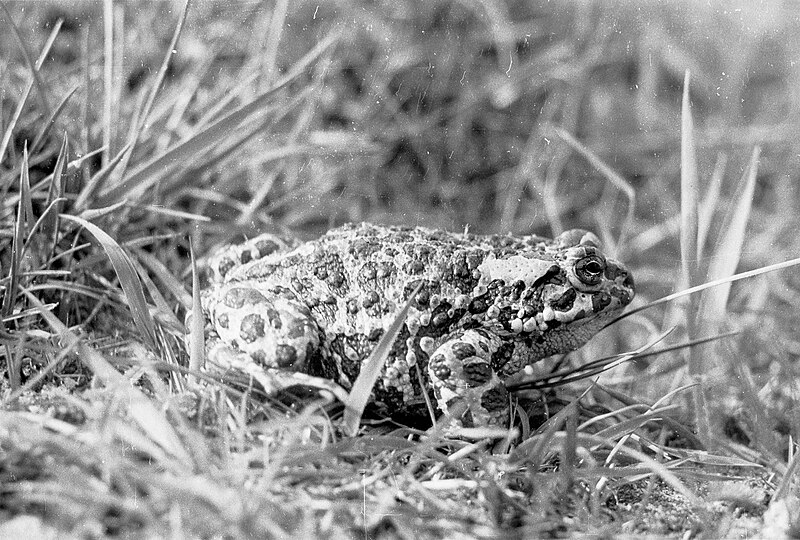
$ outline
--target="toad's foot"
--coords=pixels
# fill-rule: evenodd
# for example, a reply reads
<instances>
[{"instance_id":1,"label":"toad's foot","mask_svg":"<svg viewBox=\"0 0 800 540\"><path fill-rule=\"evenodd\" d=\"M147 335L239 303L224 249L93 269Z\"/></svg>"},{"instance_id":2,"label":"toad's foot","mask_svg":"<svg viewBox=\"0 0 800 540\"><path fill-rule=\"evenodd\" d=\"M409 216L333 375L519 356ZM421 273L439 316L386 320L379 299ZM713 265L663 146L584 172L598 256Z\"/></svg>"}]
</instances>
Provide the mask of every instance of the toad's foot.
<instances>
[{"instance_id":1,"label":"toad's foot","mask_svg":"<svg viewBox=\"0 0 800 540\"><path fill-rule=\"evenodd\" d=\"M263 390L268 396L274 396L285 390L298 387L315 388L324 394L328 392L341 402L345 403L348 397L348 392L332 380L318 377L299 372L265 368L254 363L249 355L236 350L219 341L208 350L208 361L215 366L214 372L229 370L250 376Z\"/></svg>"}]
</instances>

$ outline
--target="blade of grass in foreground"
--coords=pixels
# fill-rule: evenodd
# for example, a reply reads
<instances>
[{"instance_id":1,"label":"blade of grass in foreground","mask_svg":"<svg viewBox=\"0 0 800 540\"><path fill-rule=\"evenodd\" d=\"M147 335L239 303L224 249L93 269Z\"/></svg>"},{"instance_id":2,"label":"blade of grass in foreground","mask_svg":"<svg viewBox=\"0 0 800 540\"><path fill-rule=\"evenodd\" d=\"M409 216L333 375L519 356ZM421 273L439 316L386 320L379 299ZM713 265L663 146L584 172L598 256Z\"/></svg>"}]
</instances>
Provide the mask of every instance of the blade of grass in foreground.
<instances>
[{"instance_id":1,"label":"blade of grass in foreground","mask_svg":"<svg viewBox=\"0 0 800 540\"><path fill-rule=\"evenodd\" d=\"M190 332L190 362L189 366L192 371L198 371L204 366L205 360L204 332L205 322L201 304L199 274L192 242L189 241L192 276L192 319L190 328L186 329Z\"/></svg>"},{"instance_id":2,"label":"blade of grass in foreground","mask_svg":"<svg viewBox=\"0 0 800 540\"><path fill-rule=\"evenodd\" d=\"M14 223L8 279L8 284L5 289L0 316L6 318L11 314L19 283L20 265L24 250L24 239L27 235L29 219L32 214L32 204L30 194L30 186L28 172L28 154L26 145L24 149L19 184L20 198L17 207L16 219Z\"/></svg>"},{"instance_id":3,"label":"blade of grass in foreground","mask_svg":"<svg viewBox=\"0 0 800 540\"><path fill-rule=\"evenodd\" d=\"M411 294L402 309L397 315L391 325L384 334L362 367L345 404L345 408L343 416L343 431L350 436L357 434L361 416L368 401L372 389L380 374L386 358L405 321L412 302L420 291L424 284L420 283Z\"/></svg>"},{"instance_id":4,"label":"blade of grass in foreground","mask_svg":"<svg viewBox=\"0 0 800 540\"><path fill-rule=\"evenodd\" d=\"M58 217L65 201L62 197L65 187L65 177L64 172L67 166L69 141L66 132L65 134L48 188L47 202L48 206L47 210L40 216L42 231L42 235L47 239L49 252L47 256L48 258L52 256L57 242L59 232L58 227Z\"/></svg>"},{"instance_id":5,"label":"blade of grass in foreground","mask_svg":"<svg viewBox=\"0 0 800 540\"><path fill-rule=\"evenodd\" d=\"M79 217L61 213L61 218L75 223L83 227L95 237L104 249L113 266L129 304L134 322L150 347L154 350L156 345L155 332L155 325L144 297L142 285L136 272L126 253L114 239L94 224Z\"/></svg>"}]
</instances>

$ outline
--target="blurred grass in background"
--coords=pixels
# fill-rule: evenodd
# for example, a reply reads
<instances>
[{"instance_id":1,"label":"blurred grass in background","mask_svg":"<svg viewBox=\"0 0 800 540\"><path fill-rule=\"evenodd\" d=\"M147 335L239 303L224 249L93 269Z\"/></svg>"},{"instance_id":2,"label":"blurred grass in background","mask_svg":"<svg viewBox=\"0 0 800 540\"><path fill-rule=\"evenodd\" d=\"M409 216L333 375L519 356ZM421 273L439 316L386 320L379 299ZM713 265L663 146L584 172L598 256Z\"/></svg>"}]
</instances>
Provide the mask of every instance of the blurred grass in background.
<instances>
[{"instance_id":1,"label":"blurred grass in background","mask_svg":"<svg viewBox=\"0 0 800 540\"><path fill-rule=\"evenodd\" d=\"M551 130L554 124L568 131L636 186L638 199L634 252L668 237L651 229L676 216L680 98L684 70L693 72L692 98L703 167L710 172L719 151L728 154L731 168L744 167L752 144L764 144L758 198L762 209L786 210L798 161L794 133L800 102L797 98L798 14L776 2L751 3L563 2L557 7L548 2L289 2L279 35L271 31L273 13L269 3L195 1L156 106L166 125L149 128L162 139L138 145L140 155L172 143L229 96L228 108L265 88L333 28L341 36L325 60L307 75L312 94L287 117L238 149L221 170L201 171L185 189L210 186L245 204L276 169L280 169L260 209L268 218L302 231L350 220L365 219L455 227L468 223L478 230L555 233L578 224L612 235L621 217L619 196ZM89 120L102 114L103 11L100 2L9 3L30 51L39 51L57 19L64 19L62 31L40 72L57 98L80 81L81 37L87 31L91 76ZM183 4L178 1L114 5L121 57L114 60L115 112L110 157L122 147L137 95L157 70ZM11 112L28 76L12 33L4 31L4 117ZM81 103L87 96L82 87L57 126L94 150L102 143L101 132L80 133ZM293 142L311 145L288 166L258 159L288 140L290 124L297 128ZM25 132L18 133L10 151L19 157ZM186 194L180 202L191 211L197 203ZM224 208L213 208L214 217L226 217ZM55 155L60 137L53 136L51 152Z\"/></svg>"}]
</instances>

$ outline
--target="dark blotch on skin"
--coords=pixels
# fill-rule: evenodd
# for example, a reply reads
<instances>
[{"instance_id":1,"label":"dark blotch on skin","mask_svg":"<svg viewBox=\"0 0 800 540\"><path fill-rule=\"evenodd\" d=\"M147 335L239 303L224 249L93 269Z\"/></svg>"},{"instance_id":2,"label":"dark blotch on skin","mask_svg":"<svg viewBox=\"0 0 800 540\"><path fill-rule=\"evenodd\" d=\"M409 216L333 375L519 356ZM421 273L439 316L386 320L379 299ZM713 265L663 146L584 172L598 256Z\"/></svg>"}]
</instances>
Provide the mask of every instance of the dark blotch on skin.
<instances>
[{"instance_id":1,"label":"dark blotch on skin","mask_svg":"<svg viewBox=\"0 0 800 540\"><path fill-rule=\"evenodd\" d=\"M634 279L632 274L628 273L627 273L625 278L623 282L623 285L627 287L632 291L635 289L635 284Z\"/></svg>"},{"instance_id":2,"label":"dark blotch on skin","mask_svg":"<svg viewBox=\"0 0 800 540\"><path fill-rule=\"evenodd\" d=\"M380 299L379 295L374 291L368 291L365 295L362 301L362 305L365 309L369 309L378 303Z\"/></svg>"},{"instance_id":3,"label":"dark blotch on skin","mask_svg":"<svg viewBox=\"0 0 800 540\"><path fill-rule=\"evenodd\" d=\"M250 357L260 365L265 366L266 362L266 353L262 350L256 350L250 354Z\"/></svg>"},{"instance_id":4,"label":"dark blotch on skin","mask_svg":"<svg viewBox=\"0 0 800 540\"><path fill-rule=\"evenodd\" d=\"M480 296L473 298L468 307L468 312L472 314L485 313L489 306L488 295L485 294Z\"/></svg>"},{"instance_id":5,"label":"dark blotch on skin","mask_svg":"<svg viewBox=\"0 0 800 540\"><path fill-rule=\"evenodd\" d=\"M612 263L607 263L604 274L605 274L605 277L611 281L615 281L618 276L623 274L623 271L616 265Z\"/></svg>"},{"instance_id":6,"label":"dark blotch on skin","mask_svg":"<svg viewBox=\"0 0 800 540\"><path fill-rule=\"evenodd\" d=\"M332 287L339 288L345 284L345 277L343 273L339 271L334 271L330 276L330 282Z\"/></svg>"},{"instance_id":7,"label":"dark blotch on skin","mask_svg":"<svg viewBox=\"0 0 800 540\"><path fill-rule=\"evenodd\" d=\"M415 275L421 273L424 269L424 264L418 260L414 260L409 262L406 266L406 272L411 275Z\"/></svg>"},{"instance_id":8,"label":"dark blotch on skin","mask_svg":"<svg viewBox=\"0 0 800 540\"><path fill-rule=\"evenodd\" d=\"M266 303L266 298L259 292L251 288L242 288L239 287L228 289L224 297L223 302L227 307L234 309L238 309L242 307L246 304L261 304Z\"/></svg>"},{"instance_id":9,"label":"dark blotch on skin","mask_svg":"<svg viewBox=\"0 0 800 540\"><path fill-rule=\"evenodd\" d=\"M292 339L302 337L305 333L306 328L303 322L299 320L293 320L291 324L286 333L287 337L292 338Z\"/></svg>"},{"instance_id":10,"label":"dark blotch on skin","mask_svg":"<svg viewBox=\"0 0 800 540\"><path fill-rule=\"evenodd\" d=\"M278 367L291 367L297 359L297 352L293 346L281 344L276 347L276 359Z\"/></svg>"},{"instance_id":11,"label":"dark blotch on skin","mask_svg":"<svg viewBox=\"0 0 800 540\"><path fill-rule=\"evenodd\" d=\"M558 300L557 300L552 304L552 308L556 311L567 311L573 307L577 294L575 290L570 288L565 291Z\"/></svg>"},{"instance_id":12,"label":"dark blotch on skin","mask_svg":"<svg viewBox=\"0 0 800 540\"><path fill-rule=\"evenodd\" d=\"M252 313L245 316L242 320L240 327L240 337L247 343L251 343L265 335L264 330L265 324L263 318L257 314Z\"/></svg>"},{"instance_id":13,"label":"dark blotch on skin","mask_svg":"<svg viewBox=\"0 0 800 540\"><path fill-rule=\"evenodd\" d=\"M417 308L425 309L428 305L430 300L430 293L423 287L415 297L415 303Z\"/></svg>"},{"instance_id":14,"label":"dark blotch on skin","mask_svg":"<svg viewBox=\"0 0 800 540\"><path fill-rule=\"evenodd\" d=\"M463 360L470 357L476 356L477 352L474 347L474 346L468 343L455 343L452 348L453 353L458 360Z\"/></svg>"},{"instance_id":15,"label":"dark blotch on skin","mask_svg":"<svg viewBox=\"0 0 800 540\"><path fill-rule=\"evenodd\" d=\"M492 370L490 365L484 361L479 361L466 364L463 367L464 376L468 386L476 387L484 384L491 380L492 376Z\"/></svg>"},{"instance_id":16,"label":"dark blotch on skin","mask_svg":"<svg viewBox=\"0 0 800 540\"><path fill-rule=\"evenodd\" d=\"M403 298L408 299L418 286L422 283L422 286L419 292L414 299L414 303L412 305L423 310L427 307L430 297L432 291L435 292L435 286L430 282L426 280L415 280L407 283L403 288Z\"/></svg>"},{"instance_id":17,"label":"dark blotch on skin","mask_svg":"<svg viewBox=\"0 0 800 540\"><path fill-rule=\"evenodd\" d=\"M451 374L451 369L446 364L446 359L443 355L439 354L431 358L429 364L429 368L432 372L435 377L440 380L445 380L449 378Z\"/></svg>"},{"instance_id":18,"label":"dark blotch on skin","mask_svg":"<svg viewBox=\"0 0 800 540\"><path fill-rule=\"evenodd\" d=\"M545 273L533 282L529 288L531 290L536 288L543 283L547 283L562 284L566 282L566 277L562 275L561 268L557 264L553 264Z\"/></svg>"},{"instance_id":19,"label":"dark blotch on skin","mask_svg":"<svg viewBox=\"0 0 800 540\"><path fill-rule=\"evenodd\" d=\"M592 295L592 305L594 313L598 313L604 309L610 304L612 300L611 296L604 292L600 292Z\"/></svg>"},{"instance_id":20,"label":"dark blotch on skin","mask_svg":"<svg viewBox=\"0 0 800 540\"><path fill-rule=\"evenodd\" d=\"M279 311L275 309L270 307L270 308L265 309L265 313L269 321L271 327L277 330L282 329L282 321L281 316Z\"/></svg>"},{"instance_id":21,"label":"dark blotch on skin","mask_svg":"<svg viewBox=\"0 0 800 540\"><path fill-rule=\"evenodd\" d=\"M279 250L279 246L276 242L266 239L262 239L256 243L256 249L258 250L260 257L264 257L273 253Z\"/></svg>"},{"instance_id":22,"label":"dark blotch on skin","mask_svg":"<svg viewBox=\"0 0 800 540\"><path fill-rule=\"evenodd\" d=\"M490 389L483 393L481 400L481 405L488 411L497 411L502 410L508 407L509 400L508 399L508 392L503 386L499 386Z\"/></svg>"},{"instance_id":23,"label":"dark blotch on skin","mask_svg":"<svg viewBox=\"0 0 800 540\"><path fill-rule=\"evenodd\" d=\"M218 271L221 276L225 276L236 264L234 261L226 257L220 261L218 267Z\"/></svg>"},{"instance_id":24,"label":"dark blotch on skin","mask_svg":"<svg viewBox=\"0 0 800 540\"><path fill-rule=\"evenodd\" d=\"M371 262L366 262L361 268L358 275L361 280L366 281L370 281L375 279L377 275L377 271L375 263Z\"/></svg>"},{"instance_id":25,"label":"dark blotch on skin","mask_svg":"<svg viewBox=\"0 0 800 540\"><path fill-rule=\"evenodd\" d=\"M390 277L394 273L396 269L394 264L390 262L384 262L379 265L377 272L377 277L382 279Z\"/></svg>"},{"instance_id":26,"label":"dark blotch on skin","mask_svg":"<svg viewBox=\"0 0 800 540\"><path fill-rule=\"evenodd\" d=\"M368 337L369 342L370 341L378 341L384 333L384 329L380 328L374 328L370 333Z\"/></svg>"},{"instance_id":27,"label":"dark blotch on skin","mask_svg":"<svg viewBox=\"0 0 800 540\"><path fill-rule=\"evenodd\" d=\"M501 371L503 367L512 358L514 350L514 342L503 342L496 352L492 355L491 362L492 367L497 371Z\"/></svg>"},{"instance_id":28,"label":"dark blotch on skin","mask_svg":"<svg viewBox=\"0 0 800 540\"><path fill-rule=\"evenodd\" d=\"M447 325L449 321L449 318L446 313L438 313L432 317L432 324L436 327L443 327Z\"/></svg>"},{"instance_id":29,"label":"dark blotch on skin","mask_svg":"<svg viewBox=\"0 0 800 540\"><path fill-rule=\"evenodd\" d=\"M619 299L622 305L626 305L632 300L632 296L628 290L621 290L616 288L611 291L611 295Z\"/></svg>"},{"instance_id":30,"label":"dark blotch on skin","mask_svg":"<svg viewBox=\"0 0 800 540\"><path fill-rule=\"evenodd\" d=\"M220 314L217 318L217 324L222 328L227 329L229 326L229 317L227 313L222 313L224 314Z\"/></svg>"}]
</instances>

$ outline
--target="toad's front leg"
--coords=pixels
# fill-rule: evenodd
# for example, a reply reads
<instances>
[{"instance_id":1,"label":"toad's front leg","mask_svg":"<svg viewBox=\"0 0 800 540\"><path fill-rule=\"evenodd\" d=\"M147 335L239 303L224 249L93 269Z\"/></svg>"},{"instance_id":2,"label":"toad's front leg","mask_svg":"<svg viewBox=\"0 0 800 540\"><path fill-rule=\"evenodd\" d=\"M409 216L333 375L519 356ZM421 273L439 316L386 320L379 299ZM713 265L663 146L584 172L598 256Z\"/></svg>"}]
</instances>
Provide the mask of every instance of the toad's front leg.
<instances>
[{"instance_id":1,"label":"toad's front leg","mask_svg":"<svg viewBox=\"0 0 800 540\"><path fill-rule=\"evenodd\" d=\"M513 344L505 343L497 336L483 329L472 329L453 333L431 354L428 366L429 375L439 407L456 425L465 427L496 426L509 426L510 397L508 392L493 366L503 365L507 356L513 353Z\"/></svg>"}]
</instances>

